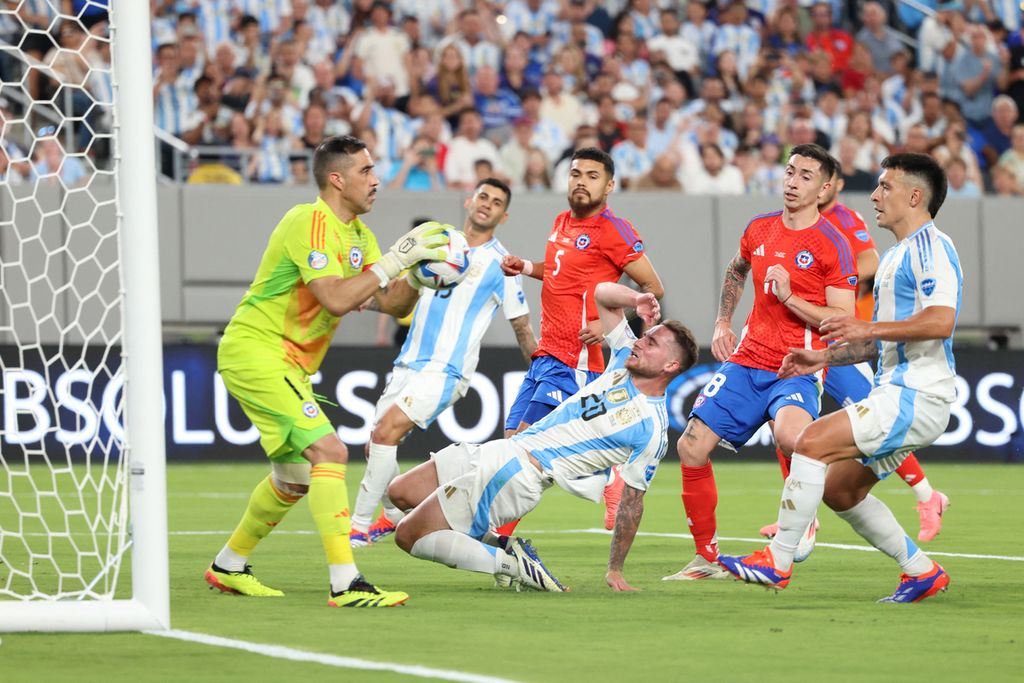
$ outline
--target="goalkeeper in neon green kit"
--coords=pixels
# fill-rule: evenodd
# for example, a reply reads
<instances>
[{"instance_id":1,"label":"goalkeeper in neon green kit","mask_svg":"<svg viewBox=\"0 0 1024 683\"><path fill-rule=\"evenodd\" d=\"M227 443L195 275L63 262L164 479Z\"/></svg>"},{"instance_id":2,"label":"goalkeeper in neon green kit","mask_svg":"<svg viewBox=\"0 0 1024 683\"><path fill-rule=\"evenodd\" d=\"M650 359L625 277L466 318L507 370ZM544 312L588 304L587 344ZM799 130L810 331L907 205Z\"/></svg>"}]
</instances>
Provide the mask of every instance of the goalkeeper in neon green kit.
<instances>
[{"instance_id":1,"label":"goalkeeper in neon green kit","mask_svg":"<svg viewBox=\"0 0 1024 683\"><path fill-rule=\"evenodd\" d=\"M313 171L320 193L315 203L294 206L274 229L253 282L228 324L218 351L218 368L227 388L260 431L262 447L271 461L272 473L254 489L242 520L205 574L206 581L222 591L257 597L281 596L282 592L263 585L252 573L248 560L257 543L269 534L299 499L308 493L311 510L326 553L330 578L330 607L385 607L403 604L409 597L403 592L382 590L369 583L357 570L349 543L350 517L345 477L348 452L312 394L310 378L318 369L341 317L373 297L380 311L397 316L406 315L416 303L418 287L398 274L418 261L443 259L444 225L428 222L407 233L383 256L373 234L358 217L372 209L379 183L369 151L361 140L346 136L327 139L314 150Z\"/></svg>"}]
</instances>

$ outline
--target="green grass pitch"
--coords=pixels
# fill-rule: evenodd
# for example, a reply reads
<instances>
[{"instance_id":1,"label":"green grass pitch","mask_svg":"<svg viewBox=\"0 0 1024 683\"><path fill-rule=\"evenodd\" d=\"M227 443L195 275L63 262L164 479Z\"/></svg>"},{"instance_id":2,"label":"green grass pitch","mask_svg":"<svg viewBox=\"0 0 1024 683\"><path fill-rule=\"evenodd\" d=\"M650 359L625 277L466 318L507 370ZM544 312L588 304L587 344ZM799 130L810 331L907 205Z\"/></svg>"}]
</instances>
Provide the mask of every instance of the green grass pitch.
<instances>
[{"instance_id":1,"label":"green grass pitch","mask_svg":"<svg viewBox=\"0 0 1024 683\"><path fill-rule=\"evenodd\" d=\"M325 607L327 584L322 551L304 501L259 548L253 559L258 577L288 594L281 599L245 599L209 591L201 575L241 513L250 489L266 473L265 465L175 465L168 468L172 615L174 629L315 653L523 681L1017 681L1024 670L1024 590L1019 579L1024 568L1024 536L1019 527L1024 506L1024 468L1004 465L926 465L930 480L952 498L942 535L924 547L949 571L952 581L949 592L918 605L878 605L875 600L895 589L899 569L880 553L820 546L795 572L791 587L778 594L735 582L661 582L693 556L691 540L651 534L684 534L678 468L669 457L648 493L642 527L626 565L626 576L642 592L614 595L603 583L609 537L575 530L600 528L604 509L553 489L520 527L558 577L573 588L570 594L518 593L494 589L490 577L457 571L406 556L390 541L355 551L360 568L374 582L412 594L407 606L388 610L336 610ZM385 681L417 679L398 672L339 668L142 634L62 635L6 634L0 642L0 681L63 681ZM774 518L781 481L774 465L734 463L723 457L717 464L720 535L725 552L753 551L757 529ZM913 497L904 484L890 480L875 489L914 536L918 528ZM823 508L818 543L865 545L843 522ZM350 468L350 495L354 495L362 467ZM1011 557L1017 560L973 558L968 554Z\"/></svg>"}]
</instances>

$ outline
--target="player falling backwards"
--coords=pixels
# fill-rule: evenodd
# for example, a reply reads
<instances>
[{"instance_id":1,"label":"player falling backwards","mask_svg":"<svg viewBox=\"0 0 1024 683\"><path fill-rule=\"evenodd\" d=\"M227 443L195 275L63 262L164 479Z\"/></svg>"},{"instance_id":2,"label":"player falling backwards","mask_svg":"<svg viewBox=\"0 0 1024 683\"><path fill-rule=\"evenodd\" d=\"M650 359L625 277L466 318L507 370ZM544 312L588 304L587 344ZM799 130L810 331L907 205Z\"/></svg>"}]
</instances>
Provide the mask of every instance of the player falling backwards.
<instances>
[{"instance_id":1,"label":"player falling backwards","mask_svg":"<svg viewBox=\"0 0 1024 683\"><path fill-rule=\"evenodd\" d=\"M612 354L606 371L523 432L480 445L454 444L433 455L431 460L398 477L388 490L393 503L411 511L398 525L396 543L415 557L460 569L504 576L537 590L562 591L566 588L547 570L528 541L494 534L490 530L530 512L539 502L542 493L554 483L579 496L574 480L591 478L613 466L622 464L621 477L626 481L614 528L606 581L614 590L631 590L621 572L642 516L644 495L667 448L668 421L664 391L671 380L694 364L698 350L692 332L676 321L665 321L636 341L625 320L623 307L634 307L648 325L657 322L660 312L656 298L613 283L600 283L593 294Z\"/></svg>"},{"instance_id":2,"label":"player falling backwards","mask_svg":"<svg viewBox=\"0 0 1024 683\"><path fill-rule=\"evenodd\" d=\"M683 503L697 554L683 569L665 580L692 580L729 578L718 562L716 518L717 490L709 454L720 441L738 450L767 421L772 420L776 443L789 454L800 431L820 414L820 380L813 373L782 379L775 376L789 347L824 348L817 329L823 319L835 315L853 315L858 274L848 240L818 212L818 203L829 189L836 161L822 147L811 144L795 146L785 168L783 210L753 217L740 240L740 250L727 267L712 345L713 354L722 364L696 400L685 429L676 446L681 460ZM730 322L749 272L752 276L755 301L739 345ZM813 547L813 523L809 525L804 557Z\"/></svg>"},{"instance_id":3,"label":"player falling backwards","mask_svg":"<svg viewBox=\"0 0 1024 683\"><path fill-rule=\"evenodd\" d=\"M665 290L645 251L643 240L628 221L615 215L606 202L615 185L615 165L608 154L597 148L582 148L573 154L569 175L567 200L570 208L556 217L548 239L544 261L526 261L515 255L506 256L501 265L508 275L525 274L542 282L540 341L529 370L511 407L505 426L506 436L521 431L549 413L563 401L604 371L604 359L601 348L602 332L593 291L600 282L618 282L624 272L645 292L661 298ZM621 480L606 493L608 509L612 511L621 492ZM615 517L606 516L606 527L610 529ZM510 534L514 524L500 531Z\"/></svg>"},{"instance_id":4,"label":"player falling backwards","mask_svg":"<svg viewBox=\"0 0 1024 683\"><path fill-rule=\"evenodd\" d=\"M375 201L379 181L364 142L345 135L326 140L314 151L313 172L320 191L316 203L294 206L274 229L253 281L226 328L218 350L218 368L226 386L261 434L261 445L271 462L271 474L257 485L238 526L206 572L206 581L222 591L258 597L282 596L282 592L263 585L252 573L248 560L259 541L266 537L300 498L308 493L309 505L327 557L330 583L329 605L337 607L385 607L404 603L409 598L405 592L380 590L365 580L356 567L349 542L349 511L345 479L348 451L319 407L309 379L319 367L341 317L373 297L381 311L403 316L413 307L419 292L404 280L395 280L402 270L422 260L444 258L445 226L428 223L409 232L382 256L374 235L358 217L368 212Z\"/></svg>"},{"instance_id":5,"label":"player falling backwards","mask_svg":"<svg viewBox=\"0 0 1024 683\"><path fill-rule=\"evenodd\" d=\"M464 202L468 213L463 227L471 252L471 264L465 279L454 288L441 290L423 289L408 336L394 364L394 371L378 403L368 450L368 462L353 511L351 541L353 546L365 545L393 533L402 512L390 505L385 496L388 484L399 473L397 446L414 427L425 429L446 409L464 396L478 361L481 341L498 308L502 308L514 331L521 350L528 361L537 347L519 277L505 277L500 266L501 259L507 252L494 234L496 227L508 220L511 191L503 181L488 177L478 183L472 196ZM385 512L371 526L370 521L383 497Z\"/></svg>"},{"instance_id":6,"label":"player falling backwards","mask_svg":"<svg viewBox=\"0 0 1024 683\"><path fill-rule=\"evenodd\" d=\"M896 469L909 451L931 445L946 429L956 391L952 337L962 300L963 274L953 242L932 222L946 195L946 176L934 160L922 154L896 154L883 160L879 183L871 197L879 226L892 231L898 242L882 256L874 281L875 317L869 322L847 315L828 318L820 325L826 341L838 342L822 350L792 349L778 372L782 378L816 372L827 366L849 364L876 358L879 364L869 396L811 424L798 437L790 471L783 490L778 520L779 530L769 546L747 557L720 557L722 565L740 579L782 590L791 582L793 555L797 542L822 500L871 544L897 561L903 571L898 588L881 602L915 603L946 589L950 580L944 569L925 555L906 534L886 505L869 493L876 483Z\"/></svg>"},{"instance_id":7,"label":"player falling backwards","mask_svg":"<svg viewBox=\"0 0 1024 683\"><path fill-rule=\"evenodd\" d=\"M879 261L874 242L861 216L838 201L838 196L844 185L841 169L837 167L836 175L832 178L832 185L819 205L819 212L847 237L856 259L859 280L856 313L861 320L872 320L874 305L873 284ZM949 499L944 493L933 489L915 455L910 452L895 473L910 487L916 496L920 527L917 538L921 541L931 541L941 531L942 517L949 505ZM866 398L872 387L873 369L867 362L853 365L830 367L825 376L824 391L843 407ZM785 478L789 473L789 459L777 448L777 454ZM777 524L771 524L761 529L761 534L770 538L777 532Z\"/></svg>"}]
</instances>

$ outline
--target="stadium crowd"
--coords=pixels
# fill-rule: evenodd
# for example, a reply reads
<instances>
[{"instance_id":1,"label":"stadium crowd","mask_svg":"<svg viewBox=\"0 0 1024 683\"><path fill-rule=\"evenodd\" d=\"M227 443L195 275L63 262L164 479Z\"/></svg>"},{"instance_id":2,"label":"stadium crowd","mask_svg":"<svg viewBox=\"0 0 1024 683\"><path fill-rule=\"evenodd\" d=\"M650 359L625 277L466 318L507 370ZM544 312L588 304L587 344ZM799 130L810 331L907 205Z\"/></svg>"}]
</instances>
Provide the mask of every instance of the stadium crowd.
<instances>
[{"instance_id":1,"label":"stadium crowd","mask_svg":"<svg viewBox=\"0 0 1024 683\"><path fill-rule=\"evenodd\" d=\"M593 144L613 154L620 189L724 194L781 193L782 160L793 145L818 141L841 161L848 191L870 190L885 155L900 151L930 152L949 173L950 196L1024 195L1024 44L1020 4L1009 0L917 1L914 6L895 1L723 0L707 2L664 0L153 0L154 105L157 127L202 150L192 164L217 160L228 176L260 183L307 183L310 152L327 136L348 133L368 141L385 186L410 190L471 189L478 179L494 175L525 191L563 188L572 150ZM34 56L44 61L80 49L90 66L110 61L101 23L78 31L50 27L58 46ZM48 26L45 8L61 2L3 0L39 28ZM98 101L109 79L88 78L86 85ZM45 91L47 80L36 74L28 87ZM165 148L163 167L171 174L170 150ZM18 169L0 169L15 182ZM199 165L196 181L209 173Z\"/></svg>"}]
</instances>

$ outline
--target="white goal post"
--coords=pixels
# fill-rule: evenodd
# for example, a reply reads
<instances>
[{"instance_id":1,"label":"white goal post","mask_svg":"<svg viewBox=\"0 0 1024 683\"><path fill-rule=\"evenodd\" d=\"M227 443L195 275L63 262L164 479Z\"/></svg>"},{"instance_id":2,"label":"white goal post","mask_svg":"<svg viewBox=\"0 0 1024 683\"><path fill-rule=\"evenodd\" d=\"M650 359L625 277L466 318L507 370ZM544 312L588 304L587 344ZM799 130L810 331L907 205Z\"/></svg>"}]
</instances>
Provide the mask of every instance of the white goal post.
<instances>
[{"instance_id":1,"label":"white goal post","mask_svg":"<svg viewBox=\"0 0 1024 683\"><path fill-rule=\"evenodd\" d=\"M149 1L111 0L110 30L112 102L112 114L107 137L112 141L111 164L98 191L88 179L73 188L54 176L53 193L61 203L50 213L44 198L23 195L47 192L42 172L29 167L41 136L58 134L41 129L28 135L32 144L21 160L8 151L2 153L34 174L19 188L7 188L8 169L0 183L1 201L38 214L38 226L20 225L14 208L0 216L0 253L17 254L18 261L0 259L0 341L10 352L0 360L4 383L0 395L5 404L0 424L0 631L98 631L168 629L170 625L162 354ZM102 372L89 368L85 350L65 354L65 343L70 348L102 347L101 364L113 369L100 379L110 385L124 381L116 406L109 411L123 418L123 435L99 437L107 406L91 395L93 382ZM87 396L64 387L76 407L73 429L92 430L93 436L75 452L61 450L61 420L67 435L68 406L61 406L50 381L62 376L84 377L91 372L93 377L79 380ZM20 122L23 132L37 124L27 75L23 84L4 81L4 92L18 88L25 113L5 118L0 137L5 146ZM86 166L92 163L95 119L90 112L67 111L68 140L84 131L85 150L63 149L68 158L79 155ZM114 297L98 296L103 308L94 329L85 328L96 292L76 292L75 278L97 272L97 291L109 285ZM31 404L36 388L21 381L27 371L18 362L33 354L43 359L38 404ZM89 255L72 253L78 235L97 242L92 255L116 251L109 266L88 264ZM44 423L50 430L32 448L2 430ZM85 225L67 208L80 199L96 203ZM35 317L35 330L46 330L47 339L23 337L17 330L33 328L19 319L27 314ZM41 283L50 289L49 308L34 306L32 293ZM117 580L122 557L130 559L130 591ZM47 230L60 223L65 242L47 245ZM83 83L58 86L51 103L74 90L87 91ZM39 247L42 273L31 272L29 253ZM71 480L73 502L65 502L58 487ZM45 566L46 581L34 578L32 565ZM113 200L94 199L112 184ZM25 64L41 64L19 52L13 57ZM91 545L83 549L81 538L92 533ZM71 549L58 557L57 547Z\"/></svg>"}]
</instances>

